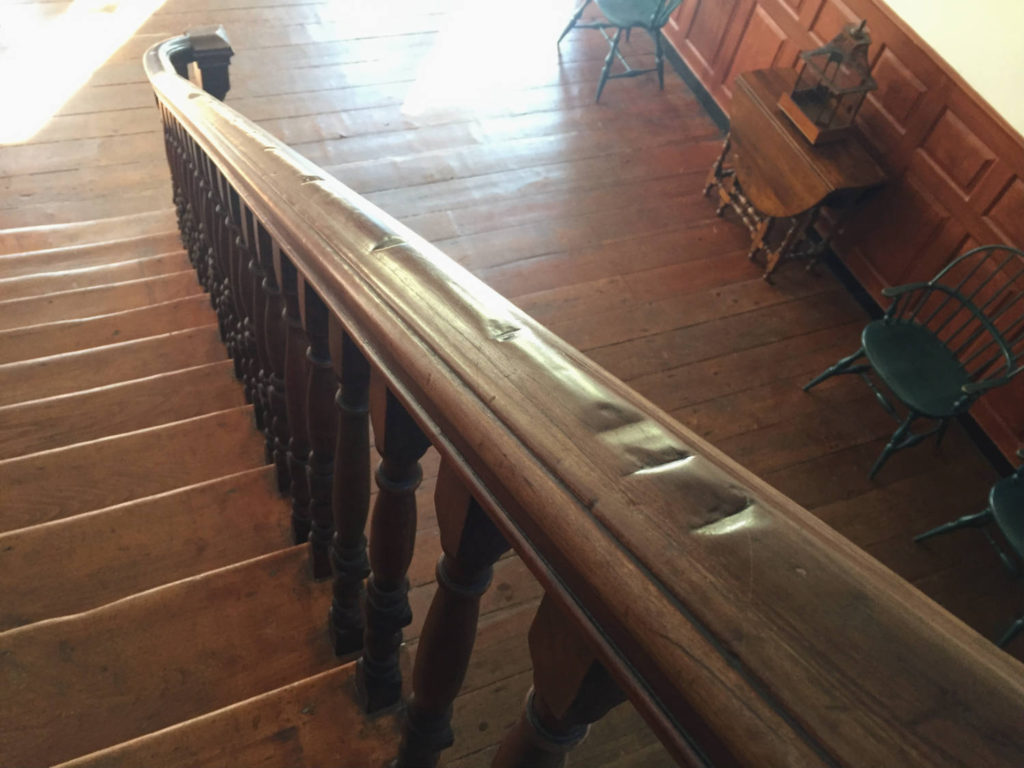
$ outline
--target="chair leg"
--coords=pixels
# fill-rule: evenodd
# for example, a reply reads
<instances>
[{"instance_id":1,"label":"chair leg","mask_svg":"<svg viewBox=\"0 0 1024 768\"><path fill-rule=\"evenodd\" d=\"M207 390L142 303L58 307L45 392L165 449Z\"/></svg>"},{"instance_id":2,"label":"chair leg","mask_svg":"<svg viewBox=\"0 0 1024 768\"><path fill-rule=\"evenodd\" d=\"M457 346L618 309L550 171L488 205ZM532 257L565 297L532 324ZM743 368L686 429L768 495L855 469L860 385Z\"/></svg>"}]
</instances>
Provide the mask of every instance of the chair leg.
<instances>
[{"instance_id":1,"label":"chair leg","mask_svg":"<svg viewBox=\"0 0 1024 768\"><path fill-rule=\"evenodd\" d=\"M890 456L895 452L903 448L908 447L916 442L915 436L908 437L911 425L918 417L916 413L910 413L904 421L894 433L882 451L869 472L869 479L873 479Z\"/></svg>"},{"instance_id":2,"label":"chair leg","mask_svg":"<svg viewBox=\"0 0 1024 768\"><path fill-rule=\"evenodd\" d=\"M563 38L572 30L583 14L588 5L593 1L591 0L585 0L576 11L563 31L557 40L556 45L560 44Z\"/></svg>"},{"instance_id":3,"label":"chair leg","mask_svg":"<svg viewBox=\"0 0 1024 768\"><path fill-rule=\"evenodd\" d=\"M599 102L601 95L609 76L611 67L615 59L619 43L623 32L623 28L618 28L614 37L612 40L610 50L603 67L596 94L595 103Z\"/></svg>"},{"instance_id":4,"label":"chair leg","mask_svg":"<svg viewBox=\"0 0 1024 768\"><path fill-rule=\"evenodd\" d=\"M1006 647L1014 638L1024 630L1024 616L1021 616L1014 622L999 640L997 644L1002 648Z\"/></svg>"},{"instance_id":5,"label":"chair leg","mask_svg":"<svg viewBox=\"0 0 1024 768\"><path fill-rule=\"evenodd\" d=\"M940 525L932 529L914 537L913 542L920 542L932 537L968 527L981 527L992 521L992 513L988 508L981 512L965 515L956 520Z\"/></svg>"},{"instance_id":6,"label":"chair leg","mask_svg":"<svg viewBox=\"0 0 1024 768\"><path fill-rule=\"evenodd\" d=\"M859 366L853 370L848 370L853 363L865 355L863 347L855 353L842 359L834 365L830 367L803 387L804 392L809 390L823 381L833 376L848 373L860 372L865 367Z\"/></svg>"},{"instance_id":7,"label":"chair leg","mask_svg":"<svg viewBox=\"0 0 1024 768\"><path fill-rule=\"evenodd\" d=\"M660 91L664 89L664 55L662 35L659 30L654 30L653 35L655 40L656 54L656 65Z\"/></svg>"}]
</instances>

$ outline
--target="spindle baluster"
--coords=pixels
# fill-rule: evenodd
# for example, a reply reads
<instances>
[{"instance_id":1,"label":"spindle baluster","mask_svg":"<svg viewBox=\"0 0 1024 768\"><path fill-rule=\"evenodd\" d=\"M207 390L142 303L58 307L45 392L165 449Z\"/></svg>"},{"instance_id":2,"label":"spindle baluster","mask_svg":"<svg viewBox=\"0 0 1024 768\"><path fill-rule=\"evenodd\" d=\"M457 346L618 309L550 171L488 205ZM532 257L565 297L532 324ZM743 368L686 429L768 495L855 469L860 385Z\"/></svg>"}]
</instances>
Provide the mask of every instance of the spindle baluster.
<instances>
[{"instance_id":1,"label":"spindle baluster","mask_svg":"<svg viewBox=\"0 0 1024 768\"><path fill-rule=\"evenodd\" d=\"M310 547L311 561L314 578L322 580L331 576L329 548L333 531L332 494L337 418L335 400L338 389L338 382L333 370L328 339L328 309L307 282L305 286L304 314L306 331L310 344L307 354L309 369L307 400L308 431L311 451L308 460L308 474L311 524Z\"/></svg>"},{"instance_id":2,"label":"spindle baluster","mask_svg":"<svg viewBox=\"0 0 1024 768\"><path fill-rule=\"evenodd\" d=\"M306 398L307 394L308 362L306 355L308 340L301 321L298 288L298 276L294 266L284 252L278 250L278 267L284 302L282 318L286 344L284 373L287 420L289 427L288 461L292 502L292 526L295 544L307 541L311 529L308 475L309 443Z\"/></svg>"},{"instance_id":3,"label":"spindle baluster","mask_svg":"<svg viewBox=\"0 0 1024 768\"><path fill-rule=\"evenodd\" d=\"M435 503L443 553L437 566L437 588L420 635L413 673L413 696L406 710L402 740L396 768L435 768L441 751L454 742L451 726L452 705L463 683L476 636L480 599L490 585L494 563L510 546L472 496L450 462L443 459L437 481Z\"/></svg>"},{"instance_id":4,"label":"spindle baluster","mask_svg":"<svg viewBox=\"0 0 1024 768\"><path fill-rule=\"evenodd\" d=\"M404 627L411 622L407 573L415 545L416 509L415 492L423 477L419 461L429 446L429 442L406 410L375 371L371 374L370 411L376 448L382 459L375 474L378 492L372 515L369 548L371 575L367 584L364 651L358 667L358 683L366 712L374 712L398 703L401 693L401 677L398 654Z\"/></svg>"},{"instance_id":5,"label":"spindle baluster","mask_svg":"<svg viewBox=\"0 0 1024 768\"><path fill-rule=\"evenodd\" d=\"M268 400L271 413L272 453L277 475L278 490L282 495L290 492L291 478L288 459L288 449L290 438L285 387L286 351L287 335L284 320L285 304L275 264L279 268L282 258L276 245L262 227L259 242L259 256L264 266L264 292L267 298L264 321L269 369L268 386Z\"/></svg>"},{"instance_id":6,"label":"spindle baluster","mask_svg":"<svg viewBox=\"0 0 1024 768\"><path fill-rule=\"evenodd\" d=\"M550 596L544 595L529 632L529 643L534 670L534 684L527 698L524 712L515 726L506 736L493 760L492 768L560 768L565 765L567 754L585 738L590 726L625 699L623 694L594 655L579 630Z\"/></svg>"},{"instance_id":7,"label":"spindle baluster","mask_svg":"<svg viewBox=\"0 0 1024 768\"><path fill-rule=\"evenodd\" d=\"M369 386L370 370L367 361L338 321L332 315L329 331L332 364L339 386L336 401L338 423L332 501L335 529L330 552L334 580L332 605L329 614L329 624L335 653L340 656L362 649L365 625L362 604L365 578L370 574L365 528L369 510L370 490L369 419Z\"/></svg>"}]
</instances>

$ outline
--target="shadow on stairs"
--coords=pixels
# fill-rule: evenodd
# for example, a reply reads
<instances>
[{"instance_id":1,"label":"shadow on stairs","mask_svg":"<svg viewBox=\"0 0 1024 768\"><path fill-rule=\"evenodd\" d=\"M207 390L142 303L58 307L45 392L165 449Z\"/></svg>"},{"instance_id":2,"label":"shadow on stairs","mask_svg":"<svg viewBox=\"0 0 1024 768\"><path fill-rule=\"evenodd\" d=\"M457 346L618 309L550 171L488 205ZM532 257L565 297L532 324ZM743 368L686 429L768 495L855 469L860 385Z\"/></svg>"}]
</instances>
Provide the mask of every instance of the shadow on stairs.
<instances>
[{"instance_id":1,"label":"shadow on stairs","mask_svg":"<svg viewBox=\"0 0 1024 768\"><path fill-rule=\"evenodd\" d=\"M40 766L325 766L363 768L385 765L398 748L397 718L392 714L367 719L355 705L352 660L335 658L325 630L331 583L313 580L305 547L291 542L289 505L278 495L273 468L266 464L264 443L218 337L216 319L177 239L172 211L92 222L0 232L0 765L21 768ZM477 649L455 712L456 745L444 759L450 766L486 765L502 735L516 720L532 674L525 636L541 590L516 557L506 557L495 569L495 586L484 599ZM573 757L579 765L652 766L672 764L629 707L620 707ZM420 498L419 536L410 575L414 623L406 631L407 661L433 593L438 536L432 501L438 458L428 455Z\"/></svg>"}]
</instances>

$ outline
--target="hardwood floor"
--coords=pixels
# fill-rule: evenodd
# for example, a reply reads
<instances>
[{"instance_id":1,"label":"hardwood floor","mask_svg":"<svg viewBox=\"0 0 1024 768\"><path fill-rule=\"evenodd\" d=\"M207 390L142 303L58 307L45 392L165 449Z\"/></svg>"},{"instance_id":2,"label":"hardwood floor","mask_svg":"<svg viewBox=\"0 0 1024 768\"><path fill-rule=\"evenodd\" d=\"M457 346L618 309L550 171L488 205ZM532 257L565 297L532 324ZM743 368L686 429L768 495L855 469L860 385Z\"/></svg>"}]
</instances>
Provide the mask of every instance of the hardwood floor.
<instances>
[{"instance_id":1,"label":"hardwood floor","mask_svg":"<svg viewBox=\"0 0 1024 768\"><path fill-rule=\"evenodd\" d=\"M467 1L290 2L286 0L166 0L28 142L0 148L0 228L63 223L167 208L170 184L151 93L141 71L141 53L151 44L193 26L223 22L234 46L228 102L415 230L661 407L805 506L987 636L995 636L1021 609L1022 596L977 531L965 531L915 546L912 534L981 507L997 473L957 425L938 451L931 444L894 456L875 482L866 473L893 425L858 379L833 380L806 395L799 385L856 346L866 314L825 269L813 276L790 264L770 287L746 258L747 232L735 219L717 219L701 192L705 173L719 149L721 134L679 78L669 72L663 93L652 76L609 83L598 106L592 100L607 45L595 31L574 30L557 50L554 44L574 0L533 0L510 7ZM457 715L470 738L449 757L450 765L480 765L501 733L500 718L513 718L529 680L521 658L512 654L507 665L464 694ZM632 718L593 745L595 765L660 765ZM185 331L159 340L122 343L152 346L156 357L215 343ZM112 346L81 354L81 375L104 381ZM9 5L51 23L70 3L34 1ZM48 396L68 391L41 360L5 363L35 367ZM652 44L637 32L624 50L639 65L651 61ZM507 618L524 631L528 613L518 603ZM126 276L147 291L168 277ZM513 708L490 718L500 692ZM0 285L1 304L23 306ZM219 353L211 352L191 365L212 364ZM1024 659L1024 638L1009 650ZM479 653L491 653L484 634Z\"/></svg>"}]
</instances>

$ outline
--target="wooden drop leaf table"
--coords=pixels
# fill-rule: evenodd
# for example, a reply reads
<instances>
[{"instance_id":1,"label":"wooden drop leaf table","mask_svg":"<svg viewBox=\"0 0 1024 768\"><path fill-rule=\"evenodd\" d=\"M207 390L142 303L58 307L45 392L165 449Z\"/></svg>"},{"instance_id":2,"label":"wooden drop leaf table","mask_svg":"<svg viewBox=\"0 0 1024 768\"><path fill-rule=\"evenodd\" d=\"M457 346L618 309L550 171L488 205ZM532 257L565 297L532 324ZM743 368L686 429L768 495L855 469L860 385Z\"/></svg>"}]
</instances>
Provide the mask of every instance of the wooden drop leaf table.
<instances>
[{"instance_id":1,"label":"wooden drop leaf table","mask_svg":"<svg viewBox=\"0 0 1024 768\"><path fill-rule=\"evenodd\" d=\"M782 260L806 258L810 269L827 247L834 233L841 229L847 213L882 184L886 175L853 133L829 144L812 146L776 105L781 94L791 91L798 73L787 69L768 69L744 73L736 77L729 129L722 151L708 175L704 194L717 189L719 216L727 206L735 210L752 234L749 259L765 254L764 278L769 281ZM836 208L840 214L827 221L818 217L823 207ZM815 243L807 236L816 225L823 238Z\"/></svg>"}]
</instances>

